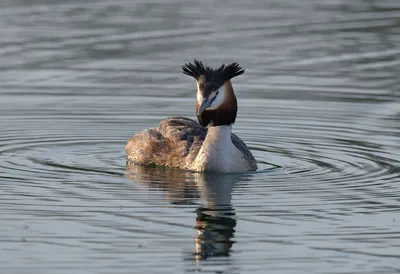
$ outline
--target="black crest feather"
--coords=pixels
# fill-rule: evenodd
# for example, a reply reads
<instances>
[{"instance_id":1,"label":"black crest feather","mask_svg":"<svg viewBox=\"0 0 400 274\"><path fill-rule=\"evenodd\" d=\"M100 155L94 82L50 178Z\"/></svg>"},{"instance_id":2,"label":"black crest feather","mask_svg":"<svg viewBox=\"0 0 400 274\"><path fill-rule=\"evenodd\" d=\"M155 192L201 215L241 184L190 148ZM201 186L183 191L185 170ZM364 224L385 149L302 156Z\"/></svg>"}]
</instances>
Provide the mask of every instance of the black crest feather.
<instances>
[{"instance_id":1,"label":"black crest feather","mask_svg":"<svg viewBox=\"0 0 400 274\"><path fill-rule=\"evenodd\" d=\"M187 63L182 66L183 73L193 77L197 80L202 76L206 77L206 81L222 81L224 82L244 73L245 70L237 63L235 62L228 65L222 64L219 68L215 69L209 67L205 65L200 61L193 59L195 61Z\"/></svg>"}]
</instances>

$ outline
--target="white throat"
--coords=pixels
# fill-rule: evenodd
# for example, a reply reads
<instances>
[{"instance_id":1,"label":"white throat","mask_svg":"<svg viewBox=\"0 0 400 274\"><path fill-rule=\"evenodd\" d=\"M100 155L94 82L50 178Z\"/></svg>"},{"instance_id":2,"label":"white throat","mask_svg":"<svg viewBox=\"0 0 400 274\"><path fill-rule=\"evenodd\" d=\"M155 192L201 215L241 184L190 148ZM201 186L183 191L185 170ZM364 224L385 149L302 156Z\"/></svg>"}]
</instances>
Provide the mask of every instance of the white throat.
<instances>
[{"instance_id":1,"label":"white throat","mask_svg":"<svg viewBox=\"0 0 400 274\"><path fill-rule=\"evenodd\" d=\"M226 146L233 145L231 139L232 125L223 125L219 126L213 126L208 128L208 131L205 142L207 141L210 142L214 143L216 145L224 147Z\"/></svg>"},{"instance_id":2,"label":"white throat","mask_svg":"<svg viewBox=\"0 0 400 274\"><path fill-rule=\"evenodd\" d=\"M198 171L206 171L204 170L228 173L235 172L239 163L238 159L241 158L241 154L232 142L231 135L232 125L223 125L219 126L209 127L207 135L199 152L195 161L196 169Z\"/></svg>"}]
</instances>

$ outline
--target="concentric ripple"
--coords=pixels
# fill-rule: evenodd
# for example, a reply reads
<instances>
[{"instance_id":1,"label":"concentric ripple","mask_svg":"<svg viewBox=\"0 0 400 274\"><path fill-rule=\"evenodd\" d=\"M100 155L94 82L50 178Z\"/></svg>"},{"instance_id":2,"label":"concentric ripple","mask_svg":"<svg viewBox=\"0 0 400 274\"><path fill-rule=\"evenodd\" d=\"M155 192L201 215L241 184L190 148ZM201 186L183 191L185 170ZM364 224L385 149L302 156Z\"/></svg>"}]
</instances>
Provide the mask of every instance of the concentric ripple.
<instances>
[{"instance_id":1,"label":"concentric ripple","mask_svg":"<svg viewBox=\"0 0 400 274\"><path fill-rule=\"evenodd\" d=\"M29 1L5 1L0 12L0 72L0 273L136 273L266 273L390 273L398 273L400 172L399 35L400 6L398 0L366 1L229 1L157 1L103 1ZM252 150L259 164L259 170L248 174L205 174L161 168L139 167L126 162L124 148L126 141L133 132L154 126L164 117L176 115L194 117L195 82L180 72L180 65L194 58L200 59L213 66L237 60L246 70L245 74L232 80L239 103L239 111L234 130Z\"/></svg>"},{"instance_id":2,"label":"concentric ripple","mask_svg":"<svg viewBox=\"0 0 400 274\"><path fill-rule=\"evenodd\" d=\"M131 133L157 124L163 113L178 107L183 116L192 116L192 99L180 99L140 97L148 105L164 102L165 109L131 108L131 98L126 96L114 97L77 104L68 103L82 98L62 96L44 108L31 104L22 115L13 115L11 111L2 111L9 116L8 125L1 130L0 147L0 175L3 181L2 190L9 197L2 201L0 212L9 220L11 227L3 226L0 240L11 248L16 242L29 241L63 247L63 253L68 255L70 248L80 250L88 246L112 254L113 234L118 238L117 250L126 256L132 251L123 242L130 236L135 247L135 260L125 266L145 260L139 250L144 247L153 256L161 256L165 250L179 252L172 246L181 241L186 260L200 263L214 257L234 256L239 250L250 264L260 250L265 254L272 254L283 247L288 252L269 258L271 264L290 254L293 248L309 250L300 266L322 255L328 260L331 252L340 254L348 260L362 260L359 251L371 250L363 256L397 258L395 254L386 249L398 235L396 211L400 188L397 183L400 173L400 159L396 118L391 111L378 111L384 106L373 103L350 103L324 102L322 109L319 102L266 99L262 100L244 99L239 92L240 115L233 129L250 147L259 163L259 171L234 177L195 174L197 173L125 165L124 145ZM68 231L54 231L49 227L40 227L41 222L55 222L60 219L76 227L77 236L70 236ZM27 227L8 239L12 226L20 226L20 222L9 214L17 214L24 210ZM81 266L88 260L95 262L95 258L73 259ZM380 219L377 223L367 223L363 215ZM59 235L54 237L38 236L36 231ZM87 117L80 115L81 111L91 111ZM327 236L330 240L324 245L320 244ZM62 237L72 237L72 244ZM197 268L189 263L186 267L190 269ZM198 234L193 238L193 226ZM156 247L161 245L164 251L160 252ZM384 252L376 244L386 247ZM107 106L108 114L101 112ZM170 260L177 260L171 253ZM100 234L103 242L97 242ZM335 246L344 246L342 251ZM183 234L186 240L179 240ZM268 248L261 244L266 241Z\"/></svg>"}]
</instances>

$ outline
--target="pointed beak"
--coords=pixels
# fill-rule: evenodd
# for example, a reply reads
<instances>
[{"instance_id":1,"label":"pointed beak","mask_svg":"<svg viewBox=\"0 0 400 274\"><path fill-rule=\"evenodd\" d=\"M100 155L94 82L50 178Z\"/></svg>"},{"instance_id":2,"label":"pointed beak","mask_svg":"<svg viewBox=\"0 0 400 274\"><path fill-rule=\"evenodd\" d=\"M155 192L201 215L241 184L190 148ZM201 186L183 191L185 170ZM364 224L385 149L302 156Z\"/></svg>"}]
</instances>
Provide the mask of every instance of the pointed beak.
<instances>
[{"instance_id":1,"label":"pointed beak","mask_svg":"<svg viewBox=\"0 0 400 274\"><path fill-rule=\"evenodd\" d=\"M197 115L201 115L212 103L215 99L215 97L211 98L204 98L201 103L197 113Z\"/></svg>"}]
</instances>

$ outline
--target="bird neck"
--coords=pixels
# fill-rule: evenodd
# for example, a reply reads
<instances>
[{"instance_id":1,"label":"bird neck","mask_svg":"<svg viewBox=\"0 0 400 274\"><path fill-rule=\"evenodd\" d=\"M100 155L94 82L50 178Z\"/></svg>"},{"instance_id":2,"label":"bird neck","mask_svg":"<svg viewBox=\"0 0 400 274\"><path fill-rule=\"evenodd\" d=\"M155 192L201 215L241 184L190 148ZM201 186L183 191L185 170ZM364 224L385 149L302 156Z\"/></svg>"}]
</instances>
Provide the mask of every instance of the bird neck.
<instances>
[{"instance_id":1,"label":"bird neck","mask_svg":"<svg viewBox=\"0 0 400 274\"><path fill-rule=\"evenodd\" d=\"M227 172L231 172L236 158L237 158L237 150L232 142L231 137L231 125L223 125L217 126L209 127L206 137L198 154L196 160L196 170L201 171L206 171Z\"/></svg>"},{"instance_id":2,"label":"bird neck","mask_svg":"<svg viewBox=\"0 0 400 274\"><path fill-rule=\"evenodd\" d=\"M231 139L232 125L231 124L227 125L212 126L208 128L208 132L206 138L207 142L218 144L231 143Z\"/></svg>"}]
</instances>

